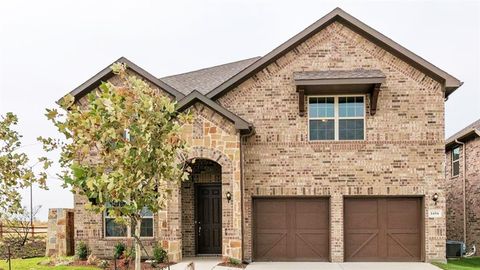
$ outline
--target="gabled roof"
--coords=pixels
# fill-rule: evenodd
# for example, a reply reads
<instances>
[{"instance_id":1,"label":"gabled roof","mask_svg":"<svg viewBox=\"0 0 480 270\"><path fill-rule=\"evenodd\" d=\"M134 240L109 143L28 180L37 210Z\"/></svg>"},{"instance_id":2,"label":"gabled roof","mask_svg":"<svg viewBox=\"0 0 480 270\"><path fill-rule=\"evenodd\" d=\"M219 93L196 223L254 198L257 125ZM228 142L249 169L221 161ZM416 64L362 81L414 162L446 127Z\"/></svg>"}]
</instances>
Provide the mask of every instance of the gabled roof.
<instances>
[{"instance_id":1,"label":"gabled roof","mask_svg":"<svg viewBox=\"0 0 480 270\"><path fill-rule=\"evenodd\" d=\"M400 58L444 85L446 97L463 84L456 78L425 60L367 25L352 16L338 7L332 11L263 57L237 74L208 93L207 97L215 99L223 95L227 92L270 64L289 51L332 23L338 21L355 31L374 43Z\"/></svg>"},{"instance_id":2,"label":"gabled roof","mask_svg":"<svg viewBox=\"0 0 480 270\"><path fill-rule=\"evenodd\" d=\"M217 103L206 97L196 90L194 90L177 103L177 111L183 111L191 106L196 102L200 102L204 104L211 109L215 111L231 121L235 124L235 128L239 130L248 130L252 129L253 125L223 107Z\"/></svg>"},{"instance_id":3,"label":"gabled roof","mask_svg":"<svg viewBox=\"0 0 480 270\"><path fill-rule=\"evenodd\" d=\"M89 93L92 90L99 86L102 82L107 80L114 76L111 66L115 63L120 62L126 64L128 68L134 71L142 76L151 83L161 89L174 96L176 100L182 99L185 95L175 89L174 88L158 79L154 76L138 66L126 58L125 57L121 57L88 80L70 92L75 98L77 100Z\"/></svg>"},{"instance_id":4,"label":"gabled roof","mask_svg":"<svg viewBox=\"0 0 480 270\"><path fill-rule=\"evenodd\" d=\"M164 77L159 79L186 95L190 93L194 90L196 90L203 94L206 94L239 72L259 59L260 57L251 58L229 63L188 72Z\"/></svg>"},{"instance_id":5,"label":"gabled roof","mask_svg":"<svg viewBox=\"0 0 480 270\"><path fill-rule=\"evenodd\" d=\"M474 122L458 132L448 138L445 143L445 147L447 150L457 145L456 140L461 141L459 142L464 142L467 140L480 136L480 119L478 119L478 120Z\"/></svg>"}]
</instances>

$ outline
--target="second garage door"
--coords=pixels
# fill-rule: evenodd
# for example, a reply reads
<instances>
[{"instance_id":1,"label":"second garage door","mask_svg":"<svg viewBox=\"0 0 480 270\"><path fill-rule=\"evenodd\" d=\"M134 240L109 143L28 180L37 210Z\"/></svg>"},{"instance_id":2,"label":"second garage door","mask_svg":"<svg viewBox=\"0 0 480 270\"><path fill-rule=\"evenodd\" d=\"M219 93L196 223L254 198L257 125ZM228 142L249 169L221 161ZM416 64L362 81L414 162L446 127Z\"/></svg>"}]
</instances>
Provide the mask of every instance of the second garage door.
<instances>
[{"instance_id":1,"label":"second garage door","mask_svg":"<svg viewBox=\"0 0 480 270\"><path fill-rule=\"evenodd\" d=\"M254 260L259 261L328 261L329 249L329 203L328 199L318 198L313 199L299 198L257 198L253 200L253 220L254 224L253 237L253 244Z\"/></svg>"},{"instance_id":2,"label":"second garage door","mask_svg":"<svg viewBox=\"0 0 480 270\"><path fill-rule=\"evenodd\" d=\"M345 236L345 261L421 261L422 247L421 235L422 229L421 216L421 198L349 198L345 200L344 224Z\"/></svg>"}]
</instances>

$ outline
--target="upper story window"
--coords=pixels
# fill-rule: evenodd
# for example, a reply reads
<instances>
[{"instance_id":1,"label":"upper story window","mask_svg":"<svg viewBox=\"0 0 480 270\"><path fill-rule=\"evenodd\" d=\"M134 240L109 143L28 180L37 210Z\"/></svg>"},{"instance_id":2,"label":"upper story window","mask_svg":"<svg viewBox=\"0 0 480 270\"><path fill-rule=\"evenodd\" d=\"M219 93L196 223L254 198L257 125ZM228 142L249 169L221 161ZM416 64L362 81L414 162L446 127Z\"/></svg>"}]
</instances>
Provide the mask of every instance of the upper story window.
<instances>
[{"instance_id":1,"label":"upper story window","mask_svg":"<svg viewBox=\"0 0 480 270\"><path fill-rule=\"evenodd\" d=\"M111 204L107 204L107 209L104 214L104 219L105 237L125 237L133 235L133 232L131 227L124 224L121 224L115 221L115 219L108 214L108 208L111 207ZM154 237L153 228L153 212L144 207L141 214L142 218L140 230L141 230L140 237Z\"/></svg>"},{"instance_id":2,"label":"upper story window","mask_svg":"<svg viewBox=\"0 0 480 270\"><path fill-rule=\"evenodd\" d=\"M460 147L457 147L452 150L452 176L458 176L460 172Z\"/></svg>"},{"instance_id":3,"label":"upper story window","mask_svg":"<svg viewBox=\"0 0 480 270\"><path fill-rule=\"evenodd\" d=\"M364 96L313 96L308 98L309 140L364 140L365 134L365 100Z\"/></svg>"}]
</instances>

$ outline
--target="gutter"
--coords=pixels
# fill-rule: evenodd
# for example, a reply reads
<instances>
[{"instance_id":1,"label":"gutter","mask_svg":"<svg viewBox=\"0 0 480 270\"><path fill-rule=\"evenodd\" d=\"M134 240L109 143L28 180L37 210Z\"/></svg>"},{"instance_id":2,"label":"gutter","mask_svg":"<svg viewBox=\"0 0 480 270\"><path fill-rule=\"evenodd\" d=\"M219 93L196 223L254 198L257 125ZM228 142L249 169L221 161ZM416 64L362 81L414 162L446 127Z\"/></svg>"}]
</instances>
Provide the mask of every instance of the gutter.
<instances>
[{"instance_id":1,"label":"gutter","mask_svg":"<svg viewBox=\"0 0 480 270\"><path fill-rule=\"evenodd\" d=\"M465 152L466 154L465 147L465 143L461 142L457 139L455 139L455 143L462 145L462 176L463 196L463 240L466 246L467 244L466 239L467 241L466 230L467 225L466 206L466 174L465 176L466 170L466 157Z\"/></svg>"},{"instance_id":2,"label":"gutter","mask_svg":"<svg viewBox=\"0 0 480 270\"><path fill-rule=\"evenodd\" d=\"M242 251L241 252L241 257L242 263L244 260L245 243L244 230L244 210L245 212L244 203L244 183L245 179L244 172L244 140L246 144L246 139L254 134L255 134L255 128L252 126L249 127L249 132L245 134L240 134L240 172L241 176L240 185L240 193L241 199L240 197L241 207L241 235L242 239L241 244Z\"/></svg>"}]
</instances>

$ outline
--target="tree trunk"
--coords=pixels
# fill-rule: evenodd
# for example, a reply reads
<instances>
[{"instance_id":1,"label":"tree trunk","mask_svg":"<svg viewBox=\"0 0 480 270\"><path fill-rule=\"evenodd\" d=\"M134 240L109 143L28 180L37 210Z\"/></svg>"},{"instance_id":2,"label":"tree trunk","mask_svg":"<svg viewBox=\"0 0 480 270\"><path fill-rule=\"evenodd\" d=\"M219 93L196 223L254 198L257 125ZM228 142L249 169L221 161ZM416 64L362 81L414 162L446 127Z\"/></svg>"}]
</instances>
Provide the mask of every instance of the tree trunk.
<instances>
[{"instance_id":1,"label":"tree trunk","mask_svg":"<svg viewBox=\"0 0 480 270\"><path fill-rule=\"evenodd\" d=\"M142 252L140 240L141 224L141 218L137 218L135 226L135 270L141 270L141 256Z\"/></svg>"}]
</instances>

